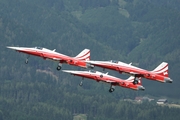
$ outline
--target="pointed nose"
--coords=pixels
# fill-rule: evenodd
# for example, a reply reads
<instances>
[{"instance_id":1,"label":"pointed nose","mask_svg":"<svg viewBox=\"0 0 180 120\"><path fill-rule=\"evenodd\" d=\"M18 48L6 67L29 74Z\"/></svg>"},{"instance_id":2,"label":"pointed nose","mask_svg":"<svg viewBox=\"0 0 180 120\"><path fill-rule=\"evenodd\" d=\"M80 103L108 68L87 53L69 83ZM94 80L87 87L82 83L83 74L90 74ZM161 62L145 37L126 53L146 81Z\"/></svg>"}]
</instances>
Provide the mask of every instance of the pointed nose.
<instances>
[{"instance_id":1,"label":"pointed nose","mask_svg":"<svg viewBox=\"0 0 180 120\"><path fill-rule=\"evenodd\" d=\"M91 63L86 63L86 67L89 68L93 69L94 67L94 65L89 64Z\"/></svg>"},{"instance_id":2,"label":"pointed nose","mask_svg":"<svg viewBox=\"0 0 180 120\"><path fill-rule=\"evenodd\" d=\"M146 89L142 86L138 86L138 90L140 90L144 91Z\"/></svg>"},{"instance_id":3,"label":"pointed nose","mask_svg":"<svg viewBox=\"0 0 180 120\"><path fill-rule=\"evenodd\" d=\"M7 48L15 50L22 50L22 48L18 47L11 47L7 46Z\"/></svg>"}]
</instances>

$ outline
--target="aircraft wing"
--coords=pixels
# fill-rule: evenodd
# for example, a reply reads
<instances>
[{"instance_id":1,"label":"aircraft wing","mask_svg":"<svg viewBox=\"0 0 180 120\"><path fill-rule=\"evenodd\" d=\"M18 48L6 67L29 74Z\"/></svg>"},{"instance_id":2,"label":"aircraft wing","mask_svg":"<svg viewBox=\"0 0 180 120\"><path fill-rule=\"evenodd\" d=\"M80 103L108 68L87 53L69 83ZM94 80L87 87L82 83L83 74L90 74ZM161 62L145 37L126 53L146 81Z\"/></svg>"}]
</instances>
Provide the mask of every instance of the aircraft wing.
<instances>
[{"instance_id":1,"label":"aircraft wing","mask_svg":"<svg viewBox=\"0 0 180 120\"><path fill-rule=\"evenodd\" d=\"M138 77L150 76L150 74L146 72L141 73L143 72L139 73L133 72L128 73L133 76Z\"/></svg>"},{"instance_id":2,"label":"aircraft wing","mask_svg":"<svg viewBox=\"0 0 180 120\"><path fill-rule=\"evenodd\" d=\"M63 70L61 71L65 72L75 75L79 76L84 77L86 78L86 76L83 75L90 72L86 71L75 71L67 70ZM104 77L100 78L96 77L100 75L98 74L96 75L93 75L95 76L90 78L90 79L94 79L95 80L104 82L109 83L114 83L114 84L118 82L110 80L108 80L104 79ZM90 77L87 77L87 79L88 78Z\"/></svg>"},{"instance_id":3,"label":"aircraft wing","mask_svg":"<svg viewBox=\"0 0 180 120\"><path fill-rule=\"evenodd\" d=\"M134 75L138 75L140 74L135 72L131 72L129 74Z\"/></svg>"},{"instance_id":4,"label":"aircraft wing","mask_svg":"<svg viewBox=\"0 0 180 120\"><path fill-rule=\"evenodd\" d=\"M117 83L117 82L109 80L102 80L103 82L112 83Z\"/></svg>"},{"instance_id":5,"label":"aircraft wing","mask_svg":"<svg viewBox=\"0 0 180 120\"><path fill-rule=\"evenodd\" d=\"M56 61L60 61L62 59L56 58L52 58L52 60Z\"/></svg>"}]
</instances>

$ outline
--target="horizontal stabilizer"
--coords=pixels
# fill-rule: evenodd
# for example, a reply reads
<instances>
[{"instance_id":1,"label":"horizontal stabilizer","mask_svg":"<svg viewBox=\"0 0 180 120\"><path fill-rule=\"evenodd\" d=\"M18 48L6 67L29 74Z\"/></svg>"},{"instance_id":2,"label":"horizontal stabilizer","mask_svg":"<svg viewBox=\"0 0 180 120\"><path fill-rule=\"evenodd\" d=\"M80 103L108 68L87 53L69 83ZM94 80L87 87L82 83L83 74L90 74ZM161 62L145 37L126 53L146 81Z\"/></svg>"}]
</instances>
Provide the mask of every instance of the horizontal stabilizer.
<instances>
[{"instance_id":1,"label":"horizontal stabilizer","mask_svg":"<svg viewBox=\"0 0 180 120\"><path fill-rule=\"evenodd\" d=\"M142 85L142 78L140 77L130 76L129 78L124 81L133 82L136 80L138 81L138 85Z\"/></svg>"}]
</instances>

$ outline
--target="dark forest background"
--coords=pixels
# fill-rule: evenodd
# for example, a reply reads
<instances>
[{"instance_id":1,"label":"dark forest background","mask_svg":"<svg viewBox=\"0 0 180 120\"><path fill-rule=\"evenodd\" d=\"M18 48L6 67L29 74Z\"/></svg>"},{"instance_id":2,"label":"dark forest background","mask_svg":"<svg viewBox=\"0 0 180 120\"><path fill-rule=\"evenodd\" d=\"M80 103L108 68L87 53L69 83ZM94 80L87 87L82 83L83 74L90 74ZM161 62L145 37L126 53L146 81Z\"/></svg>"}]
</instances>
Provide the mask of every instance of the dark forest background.
<instances>
[{"instance_id":1,"label":"dark forest background","mask_svg":"<svg viewBox=\"0 0 180 120\"><path fill-rule=\"evenodd\" d=\"M71 120L75 116L79 114L85 114L88 120L133 120L139 119L150 120L167 120L172 119L176 120L180 118L179 112L179 108L164 107L156 105L155 102L145 102L141 104L135 104L131 102L121 101L124 99L133 99L137 96L147 96L155 99L166 98L171 102L179 104L180 94L180 82L179 78L180 64L180 22L180 0L148 0L144 1L140 0L30 0L0 0L0 93L0 120L56 120ZM81 78L72 76L57 70L56 69L58 63L31 56L29 59L29 64L23 64L27 56L11 50L7 49L6 46L17 46L32 47L39 46L51 49L56 49L57 52L71 56L75 56L85 48L91 49L91 60L119 60L128 63L132 62L136 66L149 70L153 70L157 66L164 61L169 63L169 75L174 80L172 84L162 83L147 80L143 78L143 86L147 89L144 91L135 91L117 87L115 91L111 95L108 91L110 85L102 83L97 83L91 80L85 79L83 88L78 86ZM126 78L129 76L121 75L114 71L107 71L112 75L122 78ZM82 68L63 65L63 69L79 70L83 70ZM102 71L102 69L94 68L97 70Z\"/></svg>"}]
</instances>

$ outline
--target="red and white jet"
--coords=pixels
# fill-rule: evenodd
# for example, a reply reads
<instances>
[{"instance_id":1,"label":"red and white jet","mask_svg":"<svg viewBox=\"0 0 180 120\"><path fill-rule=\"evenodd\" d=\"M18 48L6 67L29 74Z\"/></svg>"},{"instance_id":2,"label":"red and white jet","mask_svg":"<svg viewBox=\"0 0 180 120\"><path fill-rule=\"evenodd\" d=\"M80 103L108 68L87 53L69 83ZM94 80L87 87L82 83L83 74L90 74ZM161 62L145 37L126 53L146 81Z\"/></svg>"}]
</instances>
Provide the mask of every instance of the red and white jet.
<instances>
[{"instance_id":1,"label":"red and white jet","mask_svg":"<svg viewBox=\"0 0 180 120\"><path fill-rule=\"evenodd\" d=\"M129 64L124 63L119 61L112 60L110 61L87 61L87 66L96 66L100 67L117 71L120 73L123 73L128 74L135 77L135 78L142 77L148 79L157 81L161 82L172 83L173 81L170 77L169 79L168 70L168 63L164 62L163 62L156 68L152 71L145 70L134 66L133 67L131 63ZM137 79L134 79L134 84L137 84L138 83Z\"/></svg>"},{"instance_id":2,"label":"red and white jet","mask_svg":"<svg viewBox=\"0 0 180 120\"><path fill-rule=\"evenodd\" d=\"M71 65L82 67L86 68L87 67L85 61L90 59L90 51L89 49L85 49L75 57L71 57L61 54L57 52L56 53L54 48L54 50L50 50L46 48L38 47L31 48L25 47L6 47L12 49L13 49L20 52L28 54L28 56L25 62L27 65L28 61L29 55L32 55L44 58L45 59L50 59L56 61L60 62L59 63L57 67L57 70L60 70L62 66L63 62L64 63Z\"/></svg>"},{"instance_id":3,"label":"red and white jet","mask_svg":"<svg viewBox=\"0 0 180 120\"><path fill-rule=\"evenodd\" d=\"M129 77L127 80L123 80L119 78L112 76L111 76L106 73L105 75L104 73L92 70L86 71L75 71L67 70L63 70L61 71L66 72L76 76L79 76L83 78L87 78L92 79L98 82L101 81L106 83L110 83L111 85L109 91L109 92L113 92L115 90L115 86L120 86L122 87L131 89L136 90L144 90L146 89L142 86L141 82L141 78L138 78L138 82L139 80L138 84L133 84L134 78L134 76ZM82 84L82 80L81 83L78 85L82 86L83 82Z\"/></svg>"}]
</instances>

